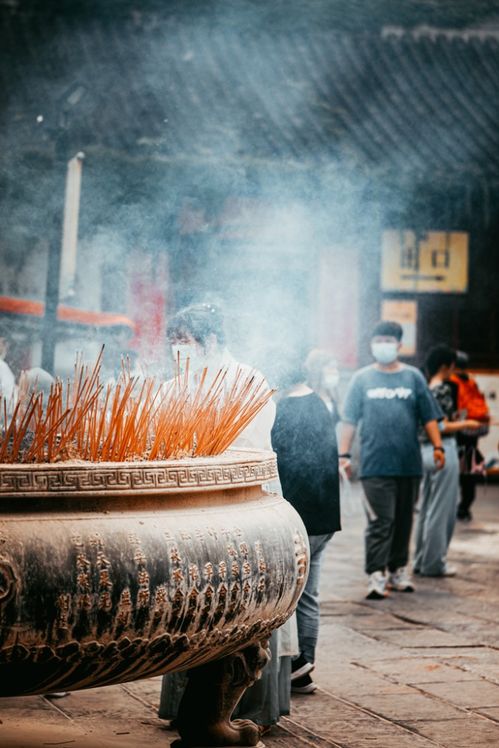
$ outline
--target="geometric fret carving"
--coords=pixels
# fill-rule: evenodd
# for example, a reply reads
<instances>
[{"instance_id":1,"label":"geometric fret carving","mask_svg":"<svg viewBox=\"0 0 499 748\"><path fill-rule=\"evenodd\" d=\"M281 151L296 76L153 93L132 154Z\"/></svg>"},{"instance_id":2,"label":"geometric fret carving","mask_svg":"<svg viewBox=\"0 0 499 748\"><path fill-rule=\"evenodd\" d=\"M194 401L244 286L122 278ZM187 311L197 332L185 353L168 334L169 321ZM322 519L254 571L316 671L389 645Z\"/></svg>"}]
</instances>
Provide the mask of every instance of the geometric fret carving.
<instances>
[{"instance_id":1,"label":"geometric fret carving","mask_svg":"<svg viewBox=\"0 0 499 748\"><path fill-rule=\"evenodd\" d=\"M133 495L138 491L149 494L161 494L223 487L256 486L277 478L276 458L273 452L252 450L244 451L231 450L223 455L214 457L187 458L180 460L132 462L126 463L97 463L65 462L49 464L5 464L0 467L0 496L25 496L84 495L90 492L94 495Z\"/></svg>"}]
</instances>

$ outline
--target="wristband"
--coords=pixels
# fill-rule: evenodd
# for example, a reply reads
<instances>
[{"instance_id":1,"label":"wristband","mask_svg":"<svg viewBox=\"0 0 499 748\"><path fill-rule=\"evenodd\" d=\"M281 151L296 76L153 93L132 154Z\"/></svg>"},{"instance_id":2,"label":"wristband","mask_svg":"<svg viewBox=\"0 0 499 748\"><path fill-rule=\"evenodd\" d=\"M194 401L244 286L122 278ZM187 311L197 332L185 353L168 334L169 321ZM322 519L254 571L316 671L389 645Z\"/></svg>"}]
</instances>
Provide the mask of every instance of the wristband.
<instances>
[{"instance_id":1,"label":"wristband","mask_svg":"<svg viewBox=\"0 0 499 748\"><path fill-rule=\"evenodd\" d=\"M351 453L343 453L338 455L339 459L345 458L346 459L351 459Z\"/></svg>"},{"instance_id":2,"label":"wristband","mask_svg":"<svg viewBox=\"0 0 499 748\"><path fill-rule=\"evenodd\" d=\"M445 453L445 448L442 446L434 446L433 449L433 451L439 451L443 453Z\"/></svg>"}]
</instances>

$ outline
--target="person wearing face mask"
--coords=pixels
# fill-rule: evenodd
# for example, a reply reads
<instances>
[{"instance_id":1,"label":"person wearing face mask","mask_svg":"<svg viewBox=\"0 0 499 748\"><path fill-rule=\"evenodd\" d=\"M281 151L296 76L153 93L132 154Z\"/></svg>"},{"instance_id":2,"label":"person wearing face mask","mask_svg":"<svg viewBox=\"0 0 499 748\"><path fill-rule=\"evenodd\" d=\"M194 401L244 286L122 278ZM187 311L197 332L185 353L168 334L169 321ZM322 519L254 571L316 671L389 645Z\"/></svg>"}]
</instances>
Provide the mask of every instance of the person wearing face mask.
<instances>
[{"instance_id":1,"label":"person wearing face mask","mask_svg":"<svg viewBox=\"0 0 499 748\"><path fill-rule=\"evenodd\" d=\"M215 304L202 303L192 305L181 310L174 315L167 326L167 338L170 342L173 365L183 372L188 368L189 379L195 388L204 370L207 369L206 382L210 384L220 369L227 369L226 386L230 386L239 371L244 375L253 374L257 380L265 381L263 375L252 367L237 361L227 348L223 316L219 308ZM233 446L247 448L271 449L270 433L275 417L275 403L271 399L239 436Z\"/></svg>"},{"instance_id":2,"label":"person wearing face mask","mask_svg":"<svg viewBox=\"0 0 499 748\"><path fill-rule=\"evenodd\" d=\"M239 371L246 375L252 373L257 380L265 381L263 375L251 367L236 361L227 348L226 343L223 317L218 307L212 304L194 304L177 312L167 325L167 337L171 347L172 363L184 372L188 369L188 379L196 389L205 368L207 387L222 368L226 370L226 387L230 387ZM290 690L291 656L297 653L296 619L292 617L285 625L272 633L269 644L271 659L262 672L262 677L244 693L233 716L252 720L262 728L262 735L285 714L290 714ZM275 403L271 399L233 443L235 448L271 449L271 430L275 416ZM172 720L173 727L187 681L186 673L174 673L163 676L159 712L160 718ZM280 492L279 482L270 489Z\"/></svg>"},{"instance_id":3,"label":"person wearing face mask","mask_svg":"<svg viewBox=\"0 0 499 748\"><path fill-rule=\"evenodd\" d=\"M456 572L455 568L447 564L446 556L455 526L459 491L459 462L456 437L461 431L476 432L480 427L480 423L472 419L458 419L454 387L451 379L455 369L457 353L444 343L433 347L428 353L425 360L425 367L430 389L445 416L440 425L446 457L445 466L440 470L435 470L431 445L423 432L421 439L424 474L422 488L422 497L416 533L416 549L413 567L415 572L425 576L454 576Z\"/></svg>"},{"instance_id":4,"label":"person wearing face mask","mask_svg":"<svg viewBox=\"0 0 499 748\"><path fill-rule=\"evenodd\" d=\"M371 338L371 352L376 362L356 372L351 380L345 400L340 440L340 463L349 475L351 471L351 448L356 430L360 425L360 476L365 496L367 527L365 535L365 570L368 575L367 599L384 599L390 589L403 592L414 592L414 586L407 566L414 505L417 499L422 472L422 461L418 437L419 427L423 427L432 446L432 457L436 470L445 465L445 453L438 424L443 415L421 372L414 367L401 363L398 358L402 337L402 328L397 322L383 321L376 325Z\"/></svg>"},{"instance_id":5,"label":"person wearing face mask","mask_svg":"<svg viewBox=\"0 0 499 748\"><path fill-rule=\"evenodd\" d=\"M272 445L276 453L283 495L294 507L300 515L308 532L310 549L310 570L307 582L297 607L298 634L300 654L292 663L291 692L309 694L317 688L310 675L314 666L319 627L319 579L322 554L334 533L341 529L340 518L338 455L335 429L339 419L336 397L339 376L336 362L329 351L313 350L308 354L304 366L296 366L290 375L291 386L278 401L276 418L272 431Z\"/></svg>"}]
</instances>

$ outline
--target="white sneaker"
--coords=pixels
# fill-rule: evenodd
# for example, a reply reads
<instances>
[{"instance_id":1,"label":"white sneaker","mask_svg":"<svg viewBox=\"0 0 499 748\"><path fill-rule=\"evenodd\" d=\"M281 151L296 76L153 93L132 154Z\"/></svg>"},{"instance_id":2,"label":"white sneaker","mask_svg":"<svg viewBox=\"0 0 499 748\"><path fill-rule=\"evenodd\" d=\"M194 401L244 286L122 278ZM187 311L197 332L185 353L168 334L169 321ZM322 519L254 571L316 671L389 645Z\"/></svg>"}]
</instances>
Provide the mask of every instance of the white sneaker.
<instances>
[{"instance_id":1,"label":"white sneaker","mask_svg":"<svg viewBox=\"0 0 499 748\"><path fill-rule=\"evenodd\" d=\"M441 576L446 577L451 577L456 576L457 572L457 568L454 566L447 564L445 564L444 570Z\"/></svg>"},{"instance_id":2,"label":"white sneaker","mask_svg":"<svg viewBox=\"0 0 499 748\"><path fill-rule=\"evenodd\" d=\"M391 589L402 592L414 592L415 588L407 567L402 567L389 574L388 585Z\"/></svg>"},{"instance_id":3,"label":"white sneaker","mask_svg":"<svg viewBox=\"0 0 499 748\"><path fill-rule=\"evenodd\" d=\"M387 578L384 572L380 571L376 571L369 575L367 599L383 599L389 595L386 588Z\"/></svg>"},{"instance_id":4,"label":"white sneaker","mask_svg":"<svg viewBox=\"0 0 499 748\"><path fill-rule=\"evenodd\" d=\"M59 692L52 692L45 694L46 697L51 698L62 698L70 695L68 691L61 691Z\"/></svg>"},{"instance_id":5,"label":"white sneaker","mask_svg":"<svg viewBox=\"0 0 499 748\"><path fill-rule=\"evenodd\" d=\"M314 693L317 689L317 685L312 679L309 673L291 682L291 692L294 693L309 694Z\"/></svg>"}]
</instances>

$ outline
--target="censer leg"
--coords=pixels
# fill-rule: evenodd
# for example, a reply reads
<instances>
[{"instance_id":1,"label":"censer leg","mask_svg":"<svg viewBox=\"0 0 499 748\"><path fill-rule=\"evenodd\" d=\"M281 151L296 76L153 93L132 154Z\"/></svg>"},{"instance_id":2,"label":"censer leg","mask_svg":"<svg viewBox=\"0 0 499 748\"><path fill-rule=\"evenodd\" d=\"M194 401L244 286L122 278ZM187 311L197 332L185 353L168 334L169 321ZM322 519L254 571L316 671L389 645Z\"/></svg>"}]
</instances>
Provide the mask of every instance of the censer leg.
<instances>
[{"instance_id":1,"label":"censer leg","mask_svg":"<svg viewBox=\"0 0 499 748\"><path fill-rule=\"evenodd\" d=\"M176 725L182 740L173 742L172 748L201 748L231 746L258 746L262 729L250 720L231 720L231 716L244 691L260 677L263 668L270 658L267 639L223 658L190 670L188 683L180 705Z\"/></svg>"}]
</instances>

